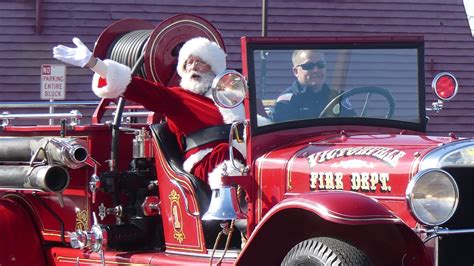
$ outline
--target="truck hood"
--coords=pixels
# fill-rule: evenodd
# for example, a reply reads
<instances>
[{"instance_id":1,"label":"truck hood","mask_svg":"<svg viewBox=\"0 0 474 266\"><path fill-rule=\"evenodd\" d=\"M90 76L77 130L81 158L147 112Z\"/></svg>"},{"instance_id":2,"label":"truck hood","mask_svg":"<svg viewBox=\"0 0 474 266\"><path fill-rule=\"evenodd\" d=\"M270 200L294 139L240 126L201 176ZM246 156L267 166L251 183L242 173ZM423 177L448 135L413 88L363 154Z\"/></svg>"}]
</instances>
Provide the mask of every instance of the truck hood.
<instances>
[{"instance_id":1,"label":"truck hood","mask_svg":"<svg viewBox=\"0 0 474 266\"><path fill-rule=\"evenodd\" d=\"M315 139L307 139L288 144L265 154L256 161L256 166L258 182L264 185L279 182L278 186L285 191L279 191L280 195L323 190L344 190L358 192L373 196L405 197L405 189L410 179L418 172L420 161L429 152L446 143L457 141L453 138L443 137L429 137L421 135L371 134L359 134L355 135L339 134L331 134Z\"/></svg>"}]
</instances>

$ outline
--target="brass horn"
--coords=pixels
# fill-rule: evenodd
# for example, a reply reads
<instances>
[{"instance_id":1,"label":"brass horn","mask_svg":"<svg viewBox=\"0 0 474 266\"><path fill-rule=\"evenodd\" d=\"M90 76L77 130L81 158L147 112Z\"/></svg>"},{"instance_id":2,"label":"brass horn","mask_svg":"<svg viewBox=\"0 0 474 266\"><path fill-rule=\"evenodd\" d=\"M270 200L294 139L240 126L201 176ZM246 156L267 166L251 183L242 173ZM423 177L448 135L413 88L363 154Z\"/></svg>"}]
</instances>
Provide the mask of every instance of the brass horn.
<instances>
[{"instance_id":1,"label":"brass horn","mask_svg":"<svg viewBox=\"0 0 474 266\"><path fill-rule=\"evenodd\" d=\"M203 215L202 220L224 220L245 219L247 218L245 214L241 211L238 201L237 197L236 188L231 186L223 186L218 189L213 190L212 193L210 205L208 211Z\"/></svg>"}]
</instances>

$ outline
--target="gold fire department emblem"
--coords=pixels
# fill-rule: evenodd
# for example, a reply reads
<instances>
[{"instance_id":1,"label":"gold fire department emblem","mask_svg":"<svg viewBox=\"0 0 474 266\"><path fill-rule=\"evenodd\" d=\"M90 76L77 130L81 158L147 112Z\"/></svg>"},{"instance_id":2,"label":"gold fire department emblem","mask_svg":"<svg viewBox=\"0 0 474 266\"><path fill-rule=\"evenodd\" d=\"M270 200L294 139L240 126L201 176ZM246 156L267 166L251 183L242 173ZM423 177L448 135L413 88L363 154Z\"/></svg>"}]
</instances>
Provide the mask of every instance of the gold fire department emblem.
<instances>
[{"instance_id":1,"label":"gold fire department emblem","mask_svg":"<svg viewBox=\"0 0 474 266\"><path fill-rule=\"evenodd\" d=\"M171 202L171 206L170 211L171 209L172 220L174 231L174 238L181 244L185 238L185 235L183 231L182 213L179 201L180 199L180 195L174 190L172 190L169 196L170 202Z\"/></svg>"},{"instance_id":2,"label":"gold fire department emblem","mask_svg":"<svg viewBox=\"0 0 474 266\"><path fill-rule=\"evenodd\" d=\"M89 226L89 222L88 215L86 210L82 210L82 211L78 209L76 212L76 218L75 229L78 230L88 230Z\"/></svg>"}]
</instances>

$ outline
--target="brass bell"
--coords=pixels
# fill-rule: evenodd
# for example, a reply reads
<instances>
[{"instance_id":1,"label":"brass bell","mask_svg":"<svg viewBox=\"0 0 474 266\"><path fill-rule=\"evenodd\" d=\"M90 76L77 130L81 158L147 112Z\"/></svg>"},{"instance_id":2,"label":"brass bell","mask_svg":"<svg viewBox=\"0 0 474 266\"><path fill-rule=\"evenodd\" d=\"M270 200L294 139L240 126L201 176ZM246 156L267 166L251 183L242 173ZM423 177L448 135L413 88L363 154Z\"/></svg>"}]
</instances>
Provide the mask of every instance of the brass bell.
<instances>
[{"instance_id":1,"label":"brass bell","mask_svg":"<svg viewBox=\"0 0 474 266\"><path fill-rule=\"evenodd\" d=\"M210 205L208 211L203 215L202 220L224 220L245 219L247 218L245 214L241 211L238 201L237 197L236 188L231 186L223 186L218 189L213 190L212 193Z\"/></svg>"}]
</instances>

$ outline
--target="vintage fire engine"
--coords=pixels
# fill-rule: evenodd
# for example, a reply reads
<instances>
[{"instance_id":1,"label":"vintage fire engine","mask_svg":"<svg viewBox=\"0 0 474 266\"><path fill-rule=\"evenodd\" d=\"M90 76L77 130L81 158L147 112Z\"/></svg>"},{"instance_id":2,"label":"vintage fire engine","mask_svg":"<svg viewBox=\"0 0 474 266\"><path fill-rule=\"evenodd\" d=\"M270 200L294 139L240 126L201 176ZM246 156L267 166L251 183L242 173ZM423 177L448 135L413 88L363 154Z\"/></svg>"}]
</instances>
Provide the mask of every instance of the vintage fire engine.
<instances>
[{"instance_id":1,"label":"vintage fire engine","mask_svg":"<svg viewBox=\"0 0 474 266\"><path fill-rule=\"evenodd\" d=\"M435 137L425 135L428 116L436 115L457 92L457 80L450 73L439 73L431 83L438 101L425 108L424 43L422 37L410 36L369 38L305 38L245 37L241 39L243 75L235 71L228 71L217 76L212 88L215 101L225 109L244 103L247 119L231 124L225 136L233 146L236 141L246 144L246 165L238 169L241 176L222 176L222 188L215 191L183 170L177 139L171 134L163 117L122 99L102 100L88 121L79 110L63 113L57 111L79 102L50 103L57 108L54 114L18 114L13 107L32 108L42 104L22 103L1 106L0 155L0 265L196 265L201 264L280 265L340 263L346 265L473 265L474 259L471 246L474 240L474 143L471 139L462 139L455 136ZM177 53L182 43L195 36L205 36L223 45L222 39L215 28L202 18L188 15L180 15L164 21L157 27L141 20L126 19L109 26L99 37L94 50L95 57L114 59L132 67L134 73L166 85L177 84L175 69ZM330 101L320 114L312 117L297 116L282 120L275 119L280 95L294 80L291 61L293 50L314 49L324 54L325 65L312 65L325 70L325 82L330 89ZM27 126L19 120L26 117L42 123ZM353 110L357 115L343 115L342 108ZM54 124L44 123L48 119L56 119Z\"/></svg>"}]
</instances>

